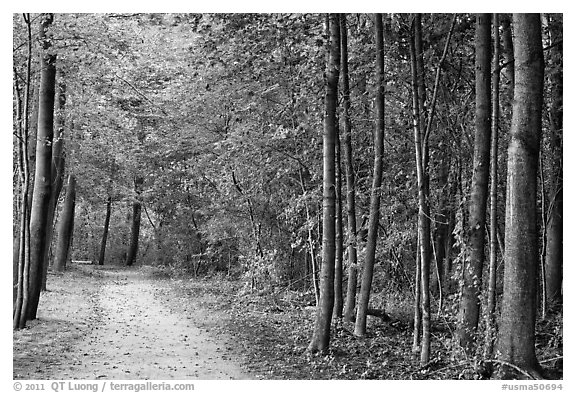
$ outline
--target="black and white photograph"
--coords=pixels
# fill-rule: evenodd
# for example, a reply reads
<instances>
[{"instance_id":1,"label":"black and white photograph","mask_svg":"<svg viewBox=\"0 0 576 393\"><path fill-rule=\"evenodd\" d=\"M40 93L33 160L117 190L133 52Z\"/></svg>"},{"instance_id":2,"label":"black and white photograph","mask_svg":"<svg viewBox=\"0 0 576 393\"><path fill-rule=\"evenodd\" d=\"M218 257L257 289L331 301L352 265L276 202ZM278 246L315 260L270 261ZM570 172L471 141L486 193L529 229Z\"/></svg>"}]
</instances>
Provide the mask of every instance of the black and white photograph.
<instances>
[{"instance_id":1,"label":"black and white photograph","mask_svg":"<svg viewBox=\"0 0 576 393\"><path fill-rule=\"evenodd\" d=\"M78 392L83 391L212 391L329 390L400 391L410 386L441 391L571 390L563 381L563 35L563 13L171 12L12 13L12 240L13 260L12 391ZM468 381L456 390L450 381ZM36 10L51 10L47 2Z\"/></svg>"}]
</instances>

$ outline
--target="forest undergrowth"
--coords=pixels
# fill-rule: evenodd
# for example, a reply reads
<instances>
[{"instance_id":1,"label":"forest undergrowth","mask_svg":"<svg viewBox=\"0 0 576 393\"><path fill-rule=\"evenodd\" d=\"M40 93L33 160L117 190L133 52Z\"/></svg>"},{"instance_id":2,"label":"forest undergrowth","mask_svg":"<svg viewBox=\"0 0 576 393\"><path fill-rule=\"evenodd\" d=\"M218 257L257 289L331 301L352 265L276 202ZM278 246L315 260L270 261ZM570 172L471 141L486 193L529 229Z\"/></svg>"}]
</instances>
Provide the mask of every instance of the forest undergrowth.
<instances>
[{"instance_id":1,"label":"forest undergrowth","mask_svg":"<svg viewBox=\"0 0 576 393\"><path fill-rule=\"evenodd\" d=\"M411 314L413 300L397 293L374 293L372 304L379 305L384 309L388 318L370 316L368 320L368 333L364 338L355 337L353 323L339 321L333 322L330 349L326 354L311 354L306 351L311 336L315 315L313 291L298 291L280 287L252 291L240 281L230 280L220 275L203 278L182 278L180 271L172 281L172 285L178 296L189 299L208 311L226 316L216 325L208 321L205 328L230 337L229 345L243 357L247 367L259 379L398 379L402 380L431 379L445 380L466 379L486 379L489 363L481 362L481 355L474 359L467 359L456 343L455 335L455 317L449 312L438 314L436 308L433 313L431 360L426 367L420 367L418 354L412 352L413 324ZM544 320L540 320L537 325L537 355L543 369L542 375L549 379L562 379L563 373L562 362L562 312ZM456 299L448 298L443 309L448 310Z\"/></svg>"}]
</instances>

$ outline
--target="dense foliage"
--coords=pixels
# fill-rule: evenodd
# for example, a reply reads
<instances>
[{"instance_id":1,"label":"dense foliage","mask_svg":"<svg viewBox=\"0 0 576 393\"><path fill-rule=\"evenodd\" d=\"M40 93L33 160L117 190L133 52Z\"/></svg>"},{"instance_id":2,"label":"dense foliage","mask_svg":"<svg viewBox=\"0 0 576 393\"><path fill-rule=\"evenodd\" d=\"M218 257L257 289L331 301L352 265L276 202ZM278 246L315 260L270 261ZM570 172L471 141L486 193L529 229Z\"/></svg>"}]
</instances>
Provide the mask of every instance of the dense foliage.
<instances>
[{"instance_id":1,"label":"dense foliage","mask_svg":"<svg viewBox=\"0 0 576 393\"><path fill-rule=\"evenodd\" d=\"M65 171L77 177L77 190L72 259L98 261L108 197L113 201L105 264L124 264L129 244L133 202L141 202L142 215L137 264L160 266L197 275L216 273L237 279L254 291L278 287L307 291L312 289L313 277L321 244L322 129L326 52L323 14L57 14L49 31L53 52L57 54L57 83L66 85L66 104L64 113ZM435 115L430 134L430 214L432 221L432 308L443 324L455 324L458 304L458 283L466 253L466 225L474 141L474 15L462 14L456 17L455 27L441 71ZM385 76L385 140L379 228L371 308L397 310L395 303L403 305L404 328L408 329L415 283L418 198L412 127L409 39L411 19L408 14L389 14L384 18ZM344 233L345 242L360 236L367 226L373 156L375 78L373 20L366 14L348 14L351 110L359 234ZM424 108L429 107L434 80L453 15L423 14ZM503 234L506 148L511 115L510 63L503 57L499 163L499 229ZM553 163L562 146L548 116L544 116L540 185L547 192L557 185L558 164ZM19 14L13 16L15 78L21 80L26 64L26 28ZM562 59L547 52L545 101L562 85L553 72L562 72ZM546 14L545 39L549 29L561 35L562 16ZM539 208L545 217L551 198L542 191ZM502 294L502 263L498 268L497 293ZM363 261L363 241L359 248L359 261ZM36 79L38 65L34 63L32 81ZM19 186L15 161L15 189ZM15 191L15 217L19 206ZM547 221L538 225L542 234ZM554 45L550 37L544 46Z\"/></svg>"}]
</instances>

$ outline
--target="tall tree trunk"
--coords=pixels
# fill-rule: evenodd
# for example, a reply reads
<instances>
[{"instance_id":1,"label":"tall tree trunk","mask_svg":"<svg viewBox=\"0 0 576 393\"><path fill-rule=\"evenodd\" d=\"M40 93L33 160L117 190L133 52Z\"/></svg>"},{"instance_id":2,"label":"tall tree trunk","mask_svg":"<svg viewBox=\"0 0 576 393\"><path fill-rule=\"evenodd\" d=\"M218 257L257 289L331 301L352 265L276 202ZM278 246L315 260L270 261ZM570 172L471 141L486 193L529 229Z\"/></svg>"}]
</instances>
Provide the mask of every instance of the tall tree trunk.
<instances>
[{"instance_id":1,"label":"tall tree trunk","mask_svg":"<svg viewBox=\"0 0 576 393\"><path fill-rule=\"evenodd\" d=\"M418 241L419 265L416 271L419 272L420 296L416 296L416 300L420 300L422 334L421 343L421 363L428 363L430 341L430 308L429 285L431 249L430 238L430 221L428 167L428 150L425 141L427 132L423 129L425 116L423 114L425 101L419 95L425 91L423 85L424 80L421 49L422 45L420 14L416 14L413 19L412 34L410 45L412 79L413 119L414 138L416 162L418 189ZM416 349L417 339L415 337L412 348ZM419 321L415 321L415 328Z\"/></svg>"},{"instance_id":2,"label":"tall tree trunk","mask_svg":"<svg viewBox=\"0 0 576 393\"><path fill-rule=\"evenodd\" d=\"M482 284L482 275L485 256L485 233L490 155L491 114L490 97L490 74L491 58L490 54L491 30L491 14L478 14L476 25L476 101L474 154L469 209L469 221L467 241L467 257L464 262L458 333L460 344L469 356L474 351L480 311L480 295Z\"/></svg>"},{"instance_id":3,"label":"tall tree trunk","mask_svg":"<svg viewBox=\"0 0 576 393\"><path fill-rule=\"evenodd\" d=\"M56 103L57 104L52 151L52 164L51 168L52 190L49 204L48 217L48 224L46 239L46 248L43 262L42 283L42 290L46 291L46 286L48 266L50 262L50 251L53 237L55 213L56 208L63 184L64 178L64 170L65 164L63 152L64 142L64 114L66 99L66 85L60 81L57 95L58 99ZM59 77L63 76L63 72L59 72Z\"/></svg>"},{"instance_id":4,"label":"tall tree trunk","mask_svg":"<svg viewBox=\"0 0 576 393\"><path fill-rule=\"evenodd\" d=\"M353 322L356 303L356 297L358 268L357 261L357 253L355 191L355 179L353 163L352 140L352 129L350 115L350 89L349 84L348 61L347 26L345 14L341 16L341 63L343 102L344 148L347 197L346 195L347 207L347 226L348 238L347 242L348 258L348 279L346 301L344 315L345 321Z\"/></svg>"},{"instance_id":5,"label":"tall tree trunk","mask_svg":"<svg viewBox=\"0 0 576 393\"><path fill-rule=\"evenodd\" d=\"M14 79L17 104L17 127L19 135L18 148L18 167L20 186L19 232L17 236L18 244L14 245L18 251L16 267L16 287L13 314L13 329L25 328L28 303L30 247L29 213L30 173L30 167L28 151L29 127L29 110L31 86L32 37L30 14L23 14L23 18L26 25L27 35L27 50L25 84L24 97L20 98L20 90L17 77Z\"/></svg>"},{"instance_id":6,"label":"tall tree trunk","mask_svg":"<svg viewBox=\"0 0 576 393\"><path fill-rule=\"evenodd\" d=\"M420 349L422 342L419 329L423 327L423 294L429 290L423 281L425 276L422 270L424 265L429 266L430 249L429 236L429 222L424 212L427 206L426 193L426 183L423 159L422 130L424 119L423 112L425 100L419 96L425 93L424 84L423 66L418 62L422 55L418 50L422 48L421 39L421 16L417 14L413 16L411 29L410 44L411 70L413 125L418 188L418 204L419 208L417 230L416 282L415 297L413 351ZM426 273L426 283L429 277Z\"/></svg>"},{"instance_id":7,"label":"tall tree trunk","mask_svg":"<svg viewBox=\"0 0 576 393\"><path fill-rule=\"evenodd\" d=\"M422 44L421 21L420 14L413 16L410 43L411 71L412 75L413 125L418 187L418 238L420 258L420 271L422 326L422 334L420 358L421 365L428 364L430 356L431 319L430 310L430 287L431 243L429 170L429 138L432 128L438 94L442 66L446 58L456 22L456 15L454 15L445 43L442 55L436 68L432 97L429 109L424 107L425 101L420 98L420 92L426 92L423 85L424 79L423 55L421 52ZM426 116L421 115L426 110ZM425 126L422 122L426 120Z\"/></svg>"},{"instance_id":8,"label":"tall tree trunk","mask_svg":"<svg viewBox=\"0 0 576 393\"><path fill-rule=\"evenodd\" d=\"M320 285L320 298L316 313L316 320L313 335L307 351L314 352L318 351L325 352L329 347L331 322L334 303L335 238L335 147L337 135L337 97L340 60L340 27L338 14L329 14L326 18L326 30L329 34L326 74L326 87L323 144L323 214L322 261Z\"/></svg>"},{"instance_id":9,"label":"tall tree trunk","mask_svg":"<svg viewBox=\"0 0 576 393\"><path fill-rule=\"evenodd\" d=\"M560 305L562 298L562 285L563 275L562 271L563 261L563 168L562 142L563 128L563 83L562 50L561 38L558 31L563 25L554 20L550 20L548 24L550 35L550 53L552 64L552 71L549 79L550 87L550 99L548 112L550 122L551 174L549 194L548 222L547 227L545 271L546 283L546 299L549 305Z\"/></svg>"},{"instance_id":10,"label":"tall tree trunk","mask_svg":"<svg viewBox=\"0 0 576 393\"><path fill-rule=\"evenodd\" d=\"M69 174L66 189L66 195L60 218L58 225L58 238L56 246L54 265L55 271L61 271L65 270L66 265L68 258L72 239L74 223L75 197L76 197L76 180L74 176Z\"/></svg>"},{"instance_id":11,"label":"tall tree trunk","mask_svg":"<svg viewBox=\"0 0 576 393\"><path fill-rule=\"evenodd\" d=\"M17 148L16 153L17 163L15 168L17 176L13 181L13 198L15 199L13 216L20 218L22 209L24 205L22 201L23 181L24 177L23 152L22 142L24 137L23 116L23 99L18 76L14 67L13 80L13 100L15 104L15 115L14 123L16 127L15 134L15 140ZM19 274L20 238L20 232L18 222L12 222L13 244L13 311L16 311L16 304L18 288Z\"/></svg>"},{"instance_id":12,"label":"tall tree trunk","mask_svg":"<svg viewBox=\"0 0 576 393\"><path fill-rule=\"evenodd\" d=\"M374 154L373 177L370 205L370 212L368 228L368 238L366 248L366 255L362 272L361 285L358 302L356 317L354 334L358 336L364 336L366 332L367 314L372 282L378 233L378 227L380 212L380 200L382 177L384 142L384 94L385 90L384 59L384 40L382 14L375 14L375 34L377 89L376 102L376 125L374 133Z\"/></svg>"},{"instance_id":13,"label":"tall tree trunk","mask_svg":"<svg viewBox=\"0 0 576 393\"><path fill-rule=\"evenodd\" d=\"M112 197L108 196L106 207L106 213L101 244L98 263L100 265L104 265L107 240L108 236L110 219L111 213L112 201Z\"/></svg>"},{"instance_id":14,"label":"tall tree trunk","mask_svg":"<svg viewBox=\"0 0 576 393\"><path fill-rule=\"evenodd\" d=\"M50 42L45 33L53 21L53 14L42 14L39 38L44 50L40 63L41 69L37 139L36 150L36 167L30 219L30 267L29 306L27 313L27 319L32 320L36 317L42 282L42 267L45 253L47 228L50 224L48 220L48 211L51 193L51 168L52 150L56 67L55 66L56 56L48 52Z\"/></svg>"},{"instance_id":15,"label":"tall tree trunk","mask_svg":"<svg viewBox=\"0 0 576 393\"><path fill-rule=\"evenodd\" d=\"M536 282L538 262L537 204L536 189L539 147L542 128L542 120L541 116L543 97L544 65L541 35L540 14L513 14L514 35L515 81L512 124L508 152L504 283L504 289L498 345L499 360L513 364L527 371L533 372L539 369L535 353L535 323L537 310L536 291ZM500 377L507 378L515 374L516 370L504 367L500 372Z\"/></svg>"},{"instance_id":16,"label":"tall tree trunk","mask_svg":"<svg viewBox=\"0 0 576 393\"><path fill-rule=\"evenodd\" d=\"M492 87L492 108L491 139L490 166L490 249L489 278L487 298L486 321L486 328L484 352L484 358L491 358L493 354L493 349L495 333L496 290L498 239L497 241L498 225L497 207L498 165L498 141L499 107L500 73L499 56L500 52L499 21L499 15L495 13L493 16L493 23L492 27L493 35Z\"/></svg>"},{"instance_id":17,"label":"tall tree trunk","mask_svg":"<svg viewBox=\"0 0 576 393\"><path fill-rule=\"evenodd\" d=\"M337 131L335 151L336 169L336 207L335 218L336 222L335 249L335 264L334 287L334 317L339 319L342 318L343 306L343 233L342 210L342 176L341 153L338 123L336 123Z\"/></svg>"}]
</instances>

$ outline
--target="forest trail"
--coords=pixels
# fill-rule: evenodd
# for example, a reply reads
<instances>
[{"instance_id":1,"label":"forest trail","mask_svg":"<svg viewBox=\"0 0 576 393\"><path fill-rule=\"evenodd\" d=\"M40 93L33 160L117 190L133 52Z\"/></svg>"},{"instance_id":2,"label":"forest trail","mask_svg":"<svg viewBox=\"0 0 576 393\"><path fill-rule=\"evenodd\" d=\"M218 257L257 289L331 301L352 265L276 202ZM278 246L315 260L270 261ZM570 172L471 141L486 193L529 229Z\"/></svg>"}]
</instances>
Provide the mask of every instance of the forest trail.
<instances>
[{"instance_id":1,"label":"forest trail","mask_svg":"<svg viewBox=\"0 0 576 393\"><path fill-rule=\"evenodd\" d=\"M68 275L55 276L52 285L54 289L43 296L44 305L38 321L20 333L15 333L14 360L14 377L29 379L185 379L248 379L249 377L227 351L227 347L195 324L195 313L176 311L167 304L171 299L167 280L155 279L139 270L113 269L95 269L91 266L84 266L74 273L75 280ZM42 329L56 329L56 339L64 342L42 342L44 335ZM197 318L206 318L208 314L198 309Z\"/></svg>"}]
</instances>

